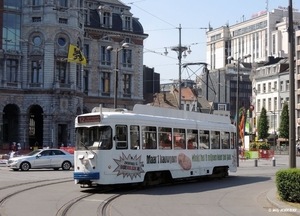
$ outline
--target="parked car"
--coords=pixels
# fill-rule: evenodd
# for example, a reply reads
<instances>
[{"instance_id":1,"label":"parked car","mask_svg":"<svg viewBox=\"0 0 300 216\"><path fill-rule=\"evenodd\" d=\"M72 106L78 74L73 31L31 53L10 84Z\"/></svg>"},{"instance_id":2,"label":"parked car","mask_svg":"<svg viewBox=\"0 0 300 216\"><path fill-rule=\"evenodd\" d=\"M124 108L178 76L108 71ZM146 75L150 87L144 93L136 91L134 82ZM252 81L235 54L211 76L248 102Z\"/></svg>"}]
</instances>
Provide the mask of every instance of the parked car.
<instances>
[{"instance_id":1,"label":"parked car","mask_svg":"<svg viewBox=\"0 0 300 216\"><path fill-rule=\"evenodd\" d=\"M51 168L55 170L60 170L58 169L62 168L62 170L68 170L72 167L74 166L74 155L60 149L39 149L31 152L26 155L9 158L6 165L15 171L17 171L20 169L23 171L27 171L30 169L38 169Z\"/></svg>"}]
</instances>

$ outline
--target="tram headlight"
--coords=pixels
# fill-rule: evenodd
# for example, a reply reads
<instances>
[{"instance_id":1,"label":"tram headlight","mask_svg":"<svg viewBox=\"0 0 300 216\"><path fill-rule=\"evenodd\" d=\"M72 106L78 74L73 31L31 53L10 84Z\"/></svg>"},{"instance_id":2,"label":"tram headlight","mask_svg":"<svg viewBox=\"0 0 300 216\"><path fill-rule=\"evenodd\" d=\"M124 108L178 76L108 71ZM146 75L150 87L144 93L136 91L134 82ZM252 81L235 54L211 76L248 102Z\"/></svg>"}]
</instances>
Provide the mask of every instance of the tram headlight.
<instances>
[{"instance_id":1,"label":"tram headlight","mask_svg":"<svg viewBox=\"0 0 300 216\"><path fill-rule=\"evenodd\" d=\"M78 159L81 160L85 159L84 158L84 155L78 155Z\"/></svg>"}]
</instances>

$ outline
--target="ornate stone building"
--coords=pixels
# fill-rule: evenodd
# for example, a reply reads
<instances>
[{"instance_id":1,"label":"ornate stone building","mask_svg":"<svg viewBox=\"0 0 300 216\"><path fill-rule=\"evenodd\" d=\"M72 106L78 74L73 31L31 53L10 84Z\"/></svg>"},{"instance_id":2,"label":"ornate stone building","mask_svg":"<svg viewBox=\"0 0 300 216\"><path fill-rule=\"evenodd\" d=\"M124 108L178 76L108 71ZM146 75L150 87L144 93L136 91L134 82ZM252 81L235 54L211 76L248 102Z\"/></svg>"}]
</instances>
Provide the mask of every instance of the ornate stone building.
<instances>
[{"instance_id":1,"label":"ornate stone building","mask_svg":"<svg viewBox=\"0 0 300 216\"><path fill-rule=\"evenodd\" d=\"M0 31L2 38L0 46L0 108L2 112L0 118L1 139L0 148L4 148L12 142L20 142L23 148L28 149L34 147L50 146L57 147L61 144L74 143L74 118L79 114L90 111L101 103L104 107L111 107L116 106L131 109L135 103L143 103L143 40L147 38L140 23L130 11L130 7L116 0L4 0L0 6ZM86 65L70 62L68 55L70 43L77 46L83 53L87 61ZM118 80L114 78L118 70ZM116 98L117 104L114 104Z\"/></svg>"}]
</instances>

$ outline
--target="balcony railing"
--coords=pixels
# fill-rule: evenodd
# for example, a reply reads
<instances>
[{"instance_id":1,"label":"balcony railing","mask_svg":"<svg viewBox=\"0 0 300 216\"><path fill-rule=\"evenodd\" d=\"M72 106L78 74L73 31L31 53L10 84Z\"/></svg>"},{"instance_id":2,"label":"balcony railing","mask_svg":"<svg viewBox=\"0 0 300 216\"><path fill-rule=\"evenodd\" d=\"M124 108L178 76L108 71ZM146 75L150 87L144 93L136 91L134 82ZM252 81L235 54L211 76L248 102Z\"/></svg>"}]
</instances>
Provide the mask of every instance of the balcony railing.
<instances>
[{"instance_id":1,"label":"balcony railing","mask_svg":"<svg viewBox=\"0 0 300 216\"><path fill-rule=\"evenodd\" d=\"M42 83L29 83L29 88L41 88L42 87Z\"/></svg>"},{"instance_id":2,"label":"balcony railing","mask_svg":"<svg viewBox=\"0 0 300 216\"><path fill-rule=\"evenodd\" d=\"M12 87L17 88L18 87L18 83L16 82L7 82L7 87Z\"/></svg>"}]
</instances>

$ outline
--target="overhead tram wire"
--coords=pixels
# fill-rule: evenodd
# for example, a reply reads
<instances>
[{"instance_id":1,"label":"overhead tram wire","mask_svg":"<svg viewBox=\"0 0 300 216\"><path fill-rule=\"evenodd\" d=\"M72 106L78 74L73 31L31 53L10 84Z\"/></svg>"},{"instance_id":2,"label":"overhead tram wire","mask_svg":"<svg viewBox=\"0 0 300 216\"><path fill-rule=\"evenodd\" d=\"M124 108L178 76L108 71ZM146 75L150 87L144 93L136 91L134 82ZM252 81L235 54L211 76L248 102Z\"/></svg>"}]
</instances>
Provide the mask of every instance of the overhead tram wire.
<instances>
[{"instance_id":1,"label":"overhead tram wire","mask_svg":"<svg viewBox=\"0 0 300 216\"><path fill-rule=\"evenodd\" d=\"M145 48L143 49L147 51L144 51L144 53L147 52L153 53L159 55L161 55L170 59L172 59L177 60L177 56L175 59L175 57L167 56L164 54L160 52L155 51ZM158 65L154 65L157 66L165 66L176 65L174 64L162 64ZM188 62L188 61L183 60L183 61ZM153 65L152 67L154 67Z\"/></svg>"},{"instance_id":2,"label":"overhead tram wire","mask_svg":"<svg viewBox=\"0 0 300 216\"><path fill-rule=\"evenodd\" d=\"M147 11L143 9L135 4L133 3L135 2L132 2L127 4L130 4L138 8L148 14L154 17L167 24L175 28L176 30L177 28L178 27L162 19Z\"/></svg>"},{"instance_id":3,"label":"overhead tram wire","mask_svg":"<svg viewBox=\"0 0 300 216\"><path fill-rule=\"evenodd\" d=\"M145 1L147 0L138 0L140 1L136 1L127 3L128 4L132 4Z\"/></svg>"},{"instance_id":4,"label":"overhead tram wire","mask_svg":"<svg viewBox=\"0 0 300 216\"><path fill-rule=\"evenodd\" d=\"M206 63L198 62L196 63L188 63L183 65L184 68L188 68L192 71L194 75L198 77L207 87L207 92L209 88L210 90L211 88L211 90L214 94L213 102L217 101L216 100L217 93L211 77L209 73L207 76L208 76L207 82L205 81L193 71L188 67L186 66L191 65L199 65L199 64L203 67L199 67L197 70L197 71L201 69L200 68L206 69L207 71L207 68L206 68L208 64ZM212 111L212 105L210 108L210 114ZM208 81L210 81L211 85L209 85ZM208 98L207 99L208 101Z\"/></svg>"},{"instance_id":5,"label":"overhead tram wire","mask_svg":"<svg viewBox=\"0 0 300 216\"><path fill-rule=\"evenodd\" d=\"M184 69L186 69L188 75L188 79L191 79L193 75L197 77L198 77L197 72L198 71L203 67L199 67L196 71L194 71L190 68L188 67L184 67ZM190 71L192 72L191 76L189 72Z\"/></svg>"}]
</instances>

